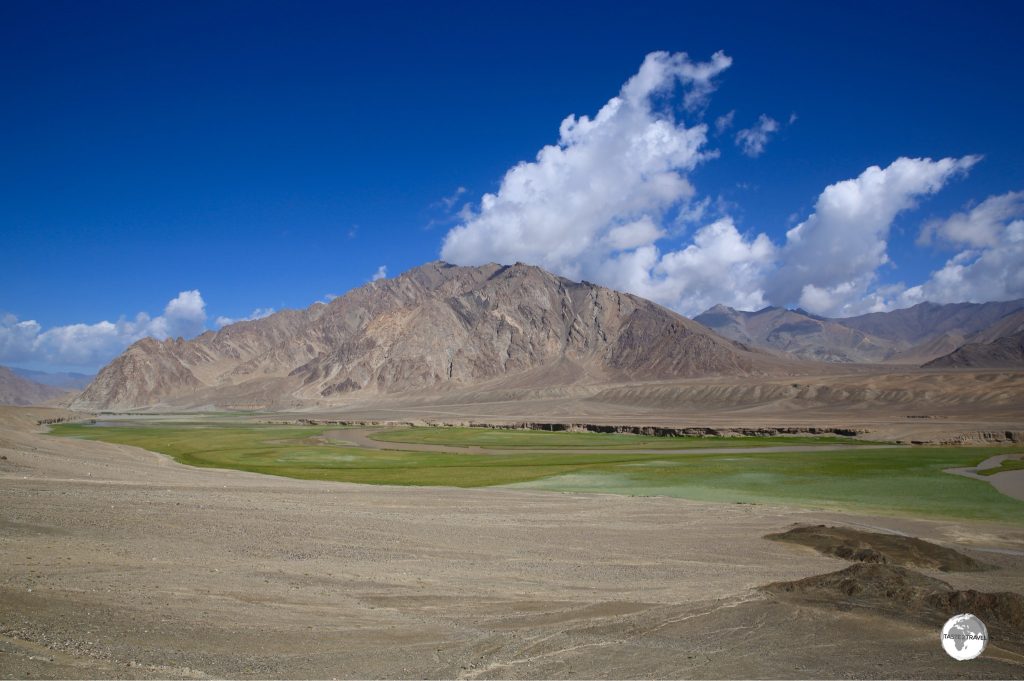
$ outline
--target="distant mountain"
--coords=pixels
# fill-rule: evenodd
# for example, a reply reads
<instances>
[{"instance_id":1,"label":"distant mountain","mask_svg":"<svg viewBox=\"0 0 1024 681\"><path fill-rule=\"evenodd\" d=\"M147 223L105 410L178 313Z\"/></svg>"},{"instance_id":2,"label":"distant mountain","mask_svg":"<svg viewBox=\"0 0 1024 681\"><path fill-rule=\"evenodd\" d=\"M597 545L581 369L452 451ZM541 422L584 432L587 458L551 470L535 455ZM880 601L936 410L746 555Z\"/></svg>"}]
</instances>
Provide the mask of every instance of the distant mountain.
<instances>
[{"instance_id":1,"label":"distant mountain","mask_svg":"<svg viewBox=\"0 0 1024 681\"><path fill-rule=\"evenodd\" d=\"M771 307L755 312L743 312L719 304L694 319L728 338L760 347L788 352L798 357L834 362L880 362L920 364L950 353L981 332L1024 308L1024 299L1008 302L940 304L924 303L906 309L868 314L855 317L830 319L795 310Z\"/></svg>"},{"instance_id":2,"label":"distant mountain","mask_svg":"<svg viewBox=\"0 0 1024 681\"><path fill-rule=\"evenodd\" d=\"M91 381L96 376L72 372L49 372L12 368L15 374L40 384L71 390L83 390Z\"/></svg>"},{"instance_id":3,"label":"distant mountain","mask_svg":"<svg viewBox=\"0 0 1024 681\"><path fill-rule=\"evenodd\" d=\"M831 362L869 362L880 361L895 351L894 343L845 326L835 320L813 316L801 310L794 311L776 307L768 307L755 312L740 311L718 304L694 319L727 338L750 345L784 351L801 358Z\"/></svg>"},{"instance_id":4,"label":"distant mountain","mask_svg":"<svg viewBox=\"0 0 1024 681\"><path fill-rule=\"evenodd\" d=\"M1000 319L988 327L974 334L964 343L948 354L928 362L923 366L930 367L1001 368L1024 368L1024 310L1019 310Z\"/></svg>"},{"instance_id":5,"label":"distant mountain","mask_svg":"<svg viewBox=\"0 0 1024 681\"><path fill-rule=\"evenodd\" d=\"M8 368L0 365L0 404L9 405L30 405L43 403L68 394L65 390L35 382L18 375Z\"/></svg>"},{"instance_id":6,"label":"distant mountain","mask_svg":"<svg viewBox=\"0 0 1024 681\"><path fill-rule=\"evenodd\" d=\"M975 334L968 339L972 343L989 343L1004 337L1014 335L1024 330L1024 309L1022 309L1007 315L981 331Z\"/></svg>"},{"instance_id":7,"label":"distant mountain","mask_svg":"<svg viewBox=\"0 0 1024 681\"><path fill-rule=\"evenodd\" d=\"M1009 314L1024 308L1024 298L1012 301L976 303L939 304L926 302L907 308L888 312L878 312L837 320L845 325L879 337L907 343L910 347L946 334L959 334L966 337L985 329Z\"/></svg>"},{"instance_id":8,"label":"distant mountain","mask_svg":"<svg viewBox=\"0 0 1024 681\"><path fill-rule=\"evenodd\" d=\"M1024 331L1011 335L1002 337L986 343L967 343L949 354L926 363L924 367L939 368L987 368L1024 369Z\"/></svg>"},{"instance_id":9,"label":"distant mountain","mask_svg":"<svg viewBox=\"0 0 1024 681\"><path fill-rule=\"evenodd\" d=\"M778 372L789 363L722 338L705 327L649 301L585 282L576 283L528 265L459 267L435 261L394 278L370 283L326 304L318 303L306 309L283 311L259 320L240 322L189 340L140 340L103 369L72 405L83 409L130 409L156 405L193 406L214 405L227 408L293 408L344 403L379 396L425 390L432 397L441 391L487 384L526 388L717 375L746 375Z\"/></svg>"}]
</instances>

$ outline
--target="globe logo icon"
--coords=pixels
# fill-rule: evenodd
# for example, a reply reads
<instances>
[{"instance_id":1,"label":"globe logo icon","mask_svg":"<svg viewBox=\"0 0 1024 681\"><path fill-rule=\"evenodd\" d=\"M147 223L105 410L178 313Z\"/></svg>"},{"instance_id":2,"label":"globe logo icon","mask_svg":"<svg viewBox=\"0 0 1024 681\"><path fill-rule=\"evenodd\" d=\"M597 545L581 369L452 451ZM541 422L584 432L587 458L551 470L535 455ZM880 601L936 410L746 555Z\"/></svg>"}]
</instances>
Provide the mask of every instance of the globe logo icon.
<instances>
[{"instance_id":1,"label":"globe logo icon","mask_svg":"<svg viewBox=\"0 0 1024 681\"><path fill-rule=\"evenodd\" d=\"M950 656L959 661L971 660L979 656L987 646L988 636L987 628L981 620L972 614L967 613L956 615L950 618L942 628L941 641L943 648Z\"/></svg>"}]
</instances>

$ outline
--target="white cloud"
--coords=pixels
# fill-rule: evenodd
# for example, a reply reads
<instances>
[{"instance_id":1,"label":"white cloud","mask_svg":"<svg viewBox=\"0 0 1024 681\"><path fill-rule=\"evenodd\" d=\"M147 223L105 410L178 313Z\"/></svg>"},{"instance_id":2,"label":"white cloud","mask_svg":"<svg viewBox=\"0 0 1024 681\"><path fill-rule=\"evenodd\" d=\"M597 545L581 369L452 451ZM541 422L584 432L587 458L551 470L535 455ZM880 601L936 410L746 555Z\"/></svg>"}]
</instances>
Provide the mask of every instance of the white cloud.
<instances>
[{"instance_id":1,"label":"white cloud","mask_svg":"<svg viewBox=\"0 0 1024 681\"><path fill-rule=\"evenodd\" d=\"M692 63L686 55L658 52L648 55L638 71L594 117L569 115L561 124L558 144L543 147L534 161L521 163L508 170L496 194L484 194L477 210L463 212L464 223L450 230L443 241L442 258L458 264L526 261L572 278L595 277L610 262L642 261L650 246L665 233L659 226L667 212L685 205L694 192L685 174L711 155L703 150L707 137L707 125L687 126L676 118L665 96L681 85L683 106L690 110L701 107L714 87L714 78L732 62L720 52L707 63Z\"/></svg>"},{"instance_id":2,"label":"white cloud","mask_svg":"<svg viewBox=\"0 0 1024 681\"><path fill-rule=\"evenodd\" d=\"M462 186L458 186L451 195L441 198L439 203L446 209L450 211L457 203L462 196L468 191L466 187Z\"/></svg>"},{"instance_id":3,"label":"white cloud","mask_svg":"<svg viewBox=\"0 0 1024 681\"><path fill-rule=\"evenodd\" d=\"M655 224L650 218L646 216L638 220L624 225L613 227L603 239L613 251L627 250L650 244L666 235L665 232Z\"/></svg>"},{"instance_id":4,"label":"white cloud","mask_svg":"<svg viewBox=\"0 0 1024 681\"><path fill-rule=\"evenodd\" d=\"M750 128L738 131L735 138L736 143L744 154L753 158L762 154L770 136L779 130L779 123L774 119L762 113L756 124Z\"/></svg>"},{"instance_id":5,"label":"white cloud","mask_svg":"<svg viewBox=\"0 0 1024 681\"><path fill-rule=\"evenodd\" d=\"M974 155L961 158L927 159L900 158L885 168L871 166L855 178L830 185L821 194L810 217L787 232L786 242L780 253L780 267L770 278L767 288L768 299L779 305L797 303L812 312L833 315L858 313L882 303L868 295L878 269L888 262L887 243L890 227L898 214L915 206L917 197L937 192L952 178L969 170L980 159Z\"/></svg>"},{"instance_id":6,"label":"white cloud","mask_svg":"<svg viewBox=\"0 0 1024 681\"><path fill-rule=\"evenodd\" d=\"M763 279L773 265L776 249L765 233L749 238L741 234L730 217L724 217L700 229L695 233L691 244L682 249L662 254L652 245L621 255L606 262L603 267L601 280L608 285L632 292L687 314L696 314L717 303L724 303L740 309L757 309L765 305Z\"/></svg>"},{"instance_id":7,"label":"white cloud","mask_svg":"<svg viewBox=\"0 0 1024 681\"><path fill-rule=\"evenodd\" d=\"M570 115L562 122L557 143L540 149L534 161L519 163L507 171L497 192L483 195L476 210L464 209L461 223L446 234L440 256L455 264L512 263L520 260L576 280L585 279L641 295L691 316L719 302L750 310L767 304L799 305L819 314L843 315L885 309L915 294L901 286L879 286L877 271L888 263L888 233L898 214L914 207L919 198L938 192L951 178L966 173L980 158L899 158L886 167L870 166L858 176L824 188L811 215L787 233L783 244L775 244L765 233L743 233L724 210L681 245L666 247L665 242L681 236L689 223L703 221L710 197L697 198L687 176L697 165L718 155L706 149L708 128L704 123L687 126L671 103L681 88L683 110L703 108L716 78L732 62L720 52L707 64L693 64L685 54L648 54L639 70L594 117ZM748 154L757 155L781 124L763 114L755 127L738 133L737 142ZM988 204L978 213L988 215L987 231L975 228L973 239L991 242L1000 207ZM960 257L955 266L964 268L978 261L989 272L1000 267L995 252ZM947 239L958 232L949 225L934 230ZM719 125L724 128L730 121L727 113Z\"/></svg>"},{"instance_id":8,"label":"white cloud","mask_svg":"<svg viewBox=\"0 0 1024 681\"><path fill-rule=\"evenodd\" d=\"M715 131L719 134L732 127L736 111L732 110L727 113L716 118L715 123Z\"/></svg>"},{"instance_id":9,"label":"white cloud","mask_svg":"<svg viewBox=\"0 0 1024 681\"><path fill-rule=\"evenodd\" d=\"M1007 226L1012 220L1024 217L1024 190L990 197L970 210L956 213L945 220L934 221L925 225L918 240L919 244L930 244L936 239L955 245L966 245L977 248L997 246L1005 235Z\"/></svg>"},{"instance_id":10,"label":"white cloud","mask_svg":"<svg viewBox=\"0 0 1024 681\"><path fill-rule=\"evenodd\" d=\"M166 305L163 315L152 317L141 311L132 321L122 318L116 322L103 321L91 324L79 323L56 327L43 331L41 326L34 320L19 321L11 314L0 319L0 363L30 364L94 369L106 363L130 344L146 336L162 339L179 336L192 336L204 330L206 319L205 303L197 290L181 292Z\"/></svg>"},{"instance_id":11,"label":"white cloud","mask_svg":"<svg viewBox=\"0 0 1024 681\"><path fill-rule=\"evenodd\" d=\"M942 268L933 273L925 283L907 290L902 294L901 303L910 304L924 300L943 302L1006 300L1024 297L1024 190L990 197L970 210L957 213L943 221L930 223L922 233L922 241L929 242L934 239L949 247L963 249L950 258Z\"/></svg>"},{"instance_id":12,"label":"white cloud","mask_svg":"<svg viewBox=\"0 0 1024 681\"><path fill-rule=\"evenodd\" d=\"M177 297L168 302L162 317L158 317L151 320L150 334L158 338L185 336L191 336L204 331L206 318L205 303L198 289L180 292Z\"/></svg>"},{"instance_id":13,"label":"white cloud","mask_svg":"<svg viewBox=\"0 0 1024 681\"><path fill-rule=\"evenodd\" d=\"M387 268L385 265L381 265L371 277L371 281L377 281L383 279L387 277Z\"/></svg>"},{"instance_id":14,"label":"white cloud","mask_svg":"<svg viewBox=\"0 0 1024 681\"><path fill-rule=\"evenodd\" d=\"M214 322L218 328L242 321L251 321L264 318L274 313L274 308L256 308L248 316L237 318L233 318L225 316L218 316Z\"/></svg>"}]
</instances>

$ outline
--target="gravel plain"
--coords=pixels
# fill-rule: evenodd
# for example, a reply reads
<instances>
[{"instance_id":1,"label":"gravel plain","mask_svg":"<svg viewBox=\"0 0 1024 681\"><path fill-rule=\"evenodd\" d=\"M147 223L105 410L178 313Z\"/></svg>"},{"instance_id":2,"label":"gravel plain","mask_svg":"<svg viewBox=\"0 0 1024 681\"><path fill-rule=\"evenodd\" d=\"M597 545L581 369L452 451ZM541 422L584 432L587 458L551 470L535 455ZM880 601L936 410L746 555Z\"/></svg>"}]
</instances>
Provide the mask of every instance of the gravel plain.
<instances>
[{"instance_id":1,"label":"gravel plain","mask_svg":"<svg viewBox=\"0 0 1024 681\"><path fill-rule=\"evenodd\" d=\"M1024 581L1024 527L858 516L780 507L512 490L393 487L314 482L179 465L166 457L131 447L47 437L35 422L62 415L58 410L1 408L0 430L0 678L821 678L866 677L1024 678L1024 657L993 642L981 659L958 663L944 655L937 628L870 611L844 610L774 598L757 587L838 570L850 564L803 547L763 539L796 524L829 523L901 532L956 548L997 568L981 573L933 573L960 589L1021 592Z\"/></svg>"}]
</instances>

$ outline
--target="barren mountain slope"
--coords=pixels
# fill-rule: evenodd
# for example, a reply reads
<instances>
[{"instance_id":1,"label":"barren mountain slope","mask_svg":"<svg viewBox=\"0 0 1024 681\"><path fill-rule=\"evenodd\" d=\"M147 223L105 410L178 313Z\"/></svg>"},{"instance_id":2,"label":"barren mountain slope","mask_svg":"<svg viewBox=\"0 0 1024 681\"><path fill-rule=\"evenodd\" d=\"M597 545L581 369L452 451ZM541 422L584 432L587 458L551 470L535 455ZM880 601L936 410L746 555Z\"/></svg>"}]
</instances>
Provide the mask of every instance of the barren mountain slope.
<instances>
[{"instance_id":1,"label":"barren mountain slope","mask_svg":"<svg viewBox=\"0 0 1024 681\"><path fill-rule=\"evenodd\" d=\"M1024 330L1015 334L1003 337L987 343L968 343L949 354L931 361L923 366L931 368L955 367L972 368L996 368L1019 369L1024 368Z\"/></svg>"},{"instance_id":2,"label":"barren mountain slope","mask_svg":"<svg viewBox=\"0 0 1024 681\"><path fill-rule=\"evenodd\" d=\"M904 309L845 318L825 318L799 310L770 307L754 312L738 311L719 304L694 319L727 338L764 348L785 351L801 358L834 362L885 362L903 364L920 364L947 354L967 342L985 342L1012 333L1010 329L984 339L972 337L999 324L1024 308L1023 300L1001 302L944 304L923 303Z\"/></svg>"},{"instance_id":3,"label":"barren mountain slope","mask_svg":"<svg viewBox=\"0 0 1024 681\"><path fill-rule=\"evenodd\" d=\"M438 262L418 267L396 278L370 283L325 305L318 303L303 311L284 311L263 319L235 324L191 340L139 341L105 368L74 403L76 409L129 409L160 404L276 407L319 406L366 396L430 389L463 388L505 377L520 384L595 383L717 375L771 374L780 361L719 337L698 324L646 300L584 282L578 284L527 265L460 267Z\"/></svg>"},{"instance_id":4,"label":"barren mountain slope","mask_svg":"<svg viewBox=\"0 0 1024 681\"><path fill-rule=\"evenodd\" d=\"M995 323L970 337L968 341L972 343L989 343L1004 337L1014 335L1024 331L1024 310L1018 310L996 321Z\"/></svg>"},{"instance_id":5,"label":"barren mountain slope","mask_svg":"<svg viewBox=\"0 0 1024 681\"><path fill-rule=\"evenodd\" d=\"M1012 301L981 303L956 303L943 305L927 302L904 309L887 312L879 312L838 320L844 325L879 337L914 345L933 339L943 334L959 334L965 338L988 327L1003 317L1024 307L1024 298Z\"/></svg>"},{"instance_id":6,"label":"barren mountain slope","mask_svg":"<svg viewBox=\"0 0 1024 681\"><path fill-rule=\"evenodd\" d=\"M984 329L963 340L948 352L923 365L929 367L1011 368L1024 368L1024 353L1021 345L1024 332L1024 309L1006 315Z\"/></svg>"},{"instance_id":7,"label":"barren mountain slope","mask_svg":"<svg viewBox=\"0 0 1024 681\"><path fill-rule=\"evenodd\" d=\"M15 374L12 370L6 367L0 366L0 404L13 405L28 405L39 404L66 395L67 391L60 388L41 384Z\"/></svg>"},{"instance_id":8,"label":"barren mountain slope","mask_svg":"<svg viewBox=\"0 0 1024 681\"><path fill-rule=\"evenodd\" d=\"M83 390L95 376L74 372L51 372L28 370L16 368L11 369L17 375L37 383L67 390Z\"/></svg>"},{"instance_id":9,"label":"barren mountain slope","mask_svg":"<svg viewBox=\"0 0 1024 681\"><path fill-rule=\"evenodd\" d=\"M695 320L730 339L756 346L784 351L805 359L834 362L881 362L895 351L897 344L845 326L841 320L832 320L810 315L800 310L795 311L777 307L768 307L755 312L739 311L723 305L718 305L697 316Z\"/></svg>"}]
</instances>

